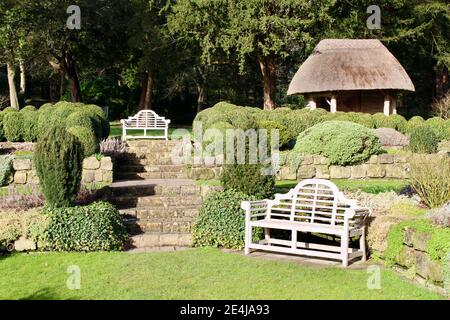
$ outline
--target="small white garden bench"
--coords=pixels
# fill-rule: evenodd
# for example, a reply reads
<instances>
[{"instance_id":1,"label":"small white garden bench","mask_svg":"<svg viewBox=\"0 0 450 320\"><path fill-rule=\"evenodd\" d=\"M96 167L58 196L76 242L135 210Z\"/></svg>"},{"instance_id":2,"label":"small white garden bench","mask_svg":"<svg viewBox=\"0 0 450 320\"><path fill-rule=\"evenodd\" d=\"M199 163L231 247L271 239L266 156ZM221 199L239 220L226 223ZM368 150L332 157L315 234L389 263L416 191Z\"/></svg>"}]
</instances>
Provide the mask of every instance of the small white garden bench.
<instances>
[{"instance_id":1,"label":"small white garden bench","mask_svg":"<svg viewBox=\"0 0 450 320\"><path fill-rule=\"evenodd\" d=\"M160 138L168 140L168 131L169 125L171 121L162 117L157 115L154 111L150 110L141 110L136 115L124 120L121 120L122 126L123 127L122 140L126 141L128 137L129 138L141 139L148 138L153 138L157 139ZM127 136L127 130L144 130L144 136ZM159 131L164 130L164 136L148 136L146 132L150 130L157 130Z\"/></svg>"},{"instance_id":2,"label":"small white garden bench","mask_svg":"<svg viewBox=\"0 0 450 320\"><path fill-rule=\"evenodd\" d=\"M308 179L301 182L286 194L276 194L275 200L247 201L242 202L241 207L246 211L245 242L245 254L249 254L251 249L256 249L268 251L341 260L344 266L348 265L349 258L361 257L364 262L366 258L366 250L365 235L367 218L372 214L370 209L357 207L357 200L348 200L331 181L319 179ZM301 242L297 241L298 232L336 236L340 237L340 246ZM291 231L291 240L272 239L270 229L286 230ZM252 234L253 228L263 228L265 238L254 244ZM360 237L359 248L349 248L349 240L353 237Z\"/></svg>"}]
</instances>

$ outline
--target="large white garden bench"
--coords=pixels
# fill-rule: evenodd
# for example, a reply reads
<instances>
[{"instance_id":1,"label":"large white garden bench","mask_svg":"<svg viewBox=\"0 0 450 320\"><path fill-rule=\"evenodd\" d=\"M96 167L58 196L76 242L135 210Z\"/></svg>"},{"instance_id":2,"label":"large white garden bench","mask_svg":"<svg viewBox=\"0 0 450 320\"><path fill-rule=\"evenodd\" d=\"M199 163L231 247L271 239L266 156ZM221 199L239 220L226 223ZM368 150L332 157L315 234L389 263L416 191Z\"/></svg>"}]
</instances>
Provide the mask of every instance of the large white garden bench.
<instances>
[{"instance_id":1,"label":"large white garden bench","mask_svg":"<svg viewBox=\"0 0 450 320\"><path fill-rule=\"evenodd\" d=\"M169 125L171 121L162 117L157 115L154 111L150 110L143 110L138 112L135 116L132 116L127 119L121 120L122 128L123 126L122 140L127 140L127 138L143 139L146 138L156 138L154 139L162 138L168 141L168 131ZM127 136L127 130L144 130L144 136ZM164 136L148 136L146 131L154 131L157 130L159 131L164 130Z\"/></svg>"},{"instance_id":2,"label":"large white garden bench","mask_svg":"<svg viewBox=\"0 0 450 320\"><path fill-rule=\"evenodd\" d=\"M371 215L371 209L358 207L356 200L348 200L331 181L319 179L308 179L301 182L286 194L276 194L275 200L247 201L242 202L241 207L246 211L245 224L245 254L249 254L251 249L255 249L276 252L341 260L344 266L348 266L348 260L357 257L362 257L362 261L366 261L366 250L365 235L367 218ZM340 237L340 246L297 241L298 232L325 235L335 237ZM291 240L286 240L272 238L270 233L274 229L291 231ZM253 228L263 228L265 237L260 242L253 242ZM349 242L351 237L359 237L359 248L349 248Z\"/></svg>"}]
</instances>

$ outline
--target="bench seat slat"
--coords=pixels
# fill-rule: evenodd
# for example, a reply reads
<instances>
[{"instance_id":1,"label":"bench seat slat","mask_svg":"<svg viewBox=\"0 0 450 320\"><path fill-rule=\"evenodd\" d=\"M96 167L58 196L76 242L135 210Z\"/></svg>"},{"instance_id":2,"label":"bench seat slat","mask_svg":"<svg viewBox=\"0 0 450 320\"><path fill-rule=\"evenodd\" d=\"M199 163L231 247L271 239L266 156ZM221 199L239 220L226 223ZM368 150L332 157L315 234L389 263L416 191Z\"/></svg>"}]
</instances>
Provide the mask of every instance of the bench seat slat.
<instances>
[{"instance_id":1,"label":"bench seat slat","mask_svg":"<svg viewBox=\"0 0 450 320\"><path fill-rule=\"evenodd\" d=\"M315 232L334 235L340 235L344 232L344 227L327 224L320 224L300 222L290 221L282 221L278 219L262 219L264 220L251 221L250 224L255 227L270 228L285 230L294 230L306 232Z\"/></svg>"}]
</instances>

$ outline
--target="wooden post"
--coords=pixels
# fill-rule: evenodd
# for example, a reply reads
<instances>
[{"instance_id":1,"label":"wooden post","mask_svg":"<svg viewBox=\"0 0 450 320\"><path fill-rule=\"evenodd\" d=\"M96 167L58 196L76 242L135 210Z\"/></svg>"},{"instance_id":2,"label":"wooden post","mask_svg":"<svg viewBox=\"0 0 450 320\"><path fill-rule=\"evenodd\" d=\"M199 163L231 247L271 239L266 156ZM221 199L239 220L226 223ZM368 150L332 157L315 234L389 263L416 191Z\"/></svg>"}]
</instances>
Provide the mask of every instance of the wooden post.
<instances>
[{"instance_id":1,"label":"wooden post","mask_svg":"<svg viewBox=\"0 0 450 320\"><path fill-rule=\"evenodd\" d=\"M317 107L317 105L314 99L314 97L310 96L308 99L307 108L308 106L310 110L315 110Z\"/></svg>"},{"instance_id":2,"label":"wooden post","mask_svg":"<svg viewBox=\"0 0 450 320\"><path fill-rule=\"evenodd\" d=\"M336 95L333 95L331 98L330 112L332 113L336 113L337 111L337 100Z\"/></svg>"},{"instance_id":3,"label":"wooden post","mask_svg":"<svg viewBox=\"0 0 450 320\"><path fill-rule=\"evenodd\" d=\"M391 105L392 103L392 114L397 114L397 97L393 97L392 100Z\"/></svg>"},{"instance_id":4,"label":"wooden post","mask_svg":"<svg viewBox=\"0 0 450 320\"><path fill-rule=\"evenodd\" d=\"M384 105L384 114L387 116L391 115L390 114L390 96L389 94L385 94Z\"/></svg>"}]
</instances>

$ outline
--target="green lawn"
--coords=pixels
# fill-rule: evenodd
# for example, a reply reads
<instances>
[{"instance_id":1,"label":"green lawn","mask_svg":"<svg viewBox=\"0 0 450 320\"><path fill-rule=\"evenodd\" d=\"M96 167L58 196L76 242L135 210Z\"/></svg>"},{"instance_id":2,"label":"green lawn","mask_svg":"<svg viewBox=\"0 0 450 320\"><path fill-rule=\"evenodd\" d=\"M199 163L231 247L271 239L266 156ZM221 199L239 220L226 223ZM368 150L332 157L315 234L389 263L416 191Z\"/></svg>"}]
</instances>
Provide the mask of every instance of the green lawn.
<instances>
[{"instance_id":1,"label":"green lawn","mask_svg":"<svg viewBox=\"0 0 450 320\"><path fill-rule=\"evenodd\" d=\"M369 274L364 270L355 270L325 267L310 267L288 262L263 260L231 253L225 253L215 249L207 248L165 253L147 253L133 254L120 252L116 253L71 253L17 254L7 257L0 257L0 299L437 299L442 298L402 279L392 271L385 269L381 270L381 290L368 290L367 285ZM81 271L81 290L68 290L66 284L69 275L65 272L69 266L78 266Z\"/></svg>"},{"instance_id":2,"label":"green lawn","mask_svg":"<svg viewBox=\"0 0 450 320\"><path fill-rule=\"evenodd\" d=\"M121 124L116 122L112 122L110 125L110 137L118 137L122 136L122 128ZM192 136L192 128L190 127L169 127L169 138L179 138L183 136L175 132L176 130L183 129L187 130ZM127 135L134 136L140 136L144 135L144 130L129 130L128 132L127 130ZM147 135L161 136L165 135L163 130L159 131L151 131L147 132Z\"/></svg>"}]
</instances>

